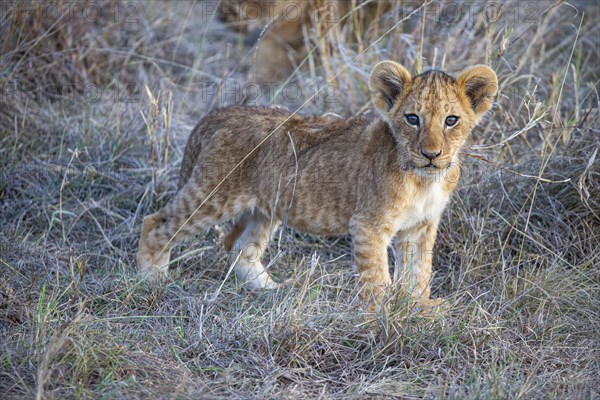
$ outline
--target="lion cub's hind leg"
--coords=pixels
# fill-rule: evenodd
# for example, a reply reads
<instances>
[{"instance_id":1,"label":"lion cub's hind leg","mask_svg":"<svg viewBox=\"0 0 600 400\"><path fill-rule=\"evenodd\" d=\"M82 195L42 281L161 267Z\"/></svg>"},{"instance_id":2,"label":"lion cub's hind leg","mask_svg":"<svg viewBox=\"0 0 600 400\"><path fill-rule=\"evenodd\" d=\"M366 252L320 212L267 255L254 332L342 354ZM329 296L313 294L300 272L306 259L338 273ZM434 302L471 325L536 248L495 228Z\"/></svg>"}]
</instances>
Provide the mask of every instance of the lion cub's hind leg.
<instances>
[{"instance_id":1,"label":"lion cub's hind leg","mask_svg":"<svg viewBox=\"0 0 600 400\"><path fill-rule=\"evenodd\" d=\"M242 214L224 240L225 249L230 253L229 259L230 263L236 262L234 269L236 275L248 288L257 289L273 289L277 288L281 285L274 281L270 275L265 269L261 261L264 251L268 245L269 235L270 231L275 231L279 225L279 221L272 221L260 211L254 211Z\"/></svg>"},{"instance_id":2,"label":"lion cub's hind leg","mask_svg":"<svg viewBox=\"0 0 600 400\"><path fill-rule=\"evenodd\" d=\"M170 248L159 249L160 245L157 243L156 232L163 223L165 218L161 211L147 216L143 220L142 230L140 240L139 250L137 255L140 272L144 277L151 279L157 279L167 274L171 250Z\"/></svg>"},{"instance_id":3,"label":"lion cub's hind leg","mask_svg":"<svg viewBox=\"0 0 600 400\"><path fill-rule=\"evenodd\" d=\"M144 218L137 257L139 271L144 277L154 280L167 275L171 249L175 245L184 240L192 238L195 233L218 222L218 218L215 214L216 207L209 202L202 207L196 208L202 197L198 188L186 185L177 194L163 209Z\"/></svg>"}]
</instances>

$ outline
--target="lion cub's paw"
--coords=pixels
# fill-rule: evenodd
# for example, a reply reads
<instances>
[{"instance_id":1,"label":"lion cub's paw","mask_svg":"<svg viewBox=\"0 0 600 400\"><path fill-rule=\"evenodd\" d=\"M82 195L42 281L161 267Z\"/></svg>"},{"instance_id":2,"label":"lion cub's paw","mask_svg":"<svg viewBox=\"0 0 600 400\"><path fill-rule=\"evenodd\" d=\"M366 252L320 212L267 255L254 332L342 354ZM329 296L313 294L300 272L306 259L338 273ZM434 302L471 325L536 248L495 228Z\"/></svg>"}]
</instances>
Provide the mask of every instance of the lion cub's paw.
<instances>
[{"instance_id":1,"label":"lion cub's paw","mask_svg":"<svg viewBox=\"0 0 600 400\"><path fill-rule=\"evenodd\" d=\"M435 299L419 299L415 305L421 315L436 315L441 313L445 308L444 306L447 304L445 299L441 298L437 298Z\"/></svg>"},{"instance_id":2,"label":"lion cub's paw","mask_svg":"<svg viewBox=\"0 0 600 400\"><path fill-rule=\"evenodd\" d=\"M387 309L388 305L385 300L386 290L387 285L381 285L365 284L361 290L359 294L361 300L365 306L365 310L370 313L378 313L383 309Z\"/></svg>"}]
</instances>

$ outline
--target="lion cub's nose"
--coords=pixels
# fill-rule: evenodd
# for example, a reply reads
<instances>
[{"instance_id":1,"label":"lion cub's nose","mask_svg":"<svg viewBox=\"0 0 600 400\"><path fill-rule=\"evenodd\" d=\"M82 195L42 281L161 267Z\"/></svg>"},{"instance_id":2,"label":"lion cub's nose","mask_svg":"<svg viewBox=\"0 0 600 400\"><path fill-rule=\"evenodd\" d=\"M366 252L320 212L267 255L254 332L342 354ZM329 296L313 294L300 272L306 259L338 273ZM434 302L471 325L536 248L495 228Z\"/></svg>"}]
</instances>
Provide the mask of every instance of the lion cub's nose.
<instances>
[{"instance_id":1,"label":"lion cub's nose","mask_svg":"<svg viewBox=\"0 0 600 400\"><path fill-rule=\"evenodd\" d=\"M429 159L431 161L441 155L442 151L441 150L436 152L437 151L433 151L425 150L421 149L421 154L425 157Z\"/></svg>"}]
</instances>

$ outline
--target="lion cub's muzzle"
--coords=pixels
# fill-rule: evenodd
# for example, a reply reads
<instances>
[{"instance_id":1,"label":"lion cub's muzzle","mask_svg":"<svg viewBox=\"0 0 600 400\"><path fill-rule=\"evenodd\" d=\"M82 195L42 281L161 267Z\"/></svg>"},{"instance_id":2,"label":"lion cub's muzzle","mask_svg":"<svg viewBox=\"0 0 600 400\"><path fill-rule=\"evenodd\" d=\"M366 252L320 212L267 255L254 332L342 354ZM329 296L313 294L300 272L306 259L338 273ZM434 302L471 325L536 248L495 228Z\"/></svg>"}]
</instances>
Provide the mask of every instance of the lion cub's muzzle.
<instances>
[{"instance_id":1,"label":"lion cub's muzzle","mask_svg":"<svg viewBox=\"0 0 600 400\"><path fill-rule=\"evenodd\" d=\"M452 159L451 155L443 153L441 150L433 151L429 149L420 149L413 152L413 164L414 168L425 174L434 173L449 168L452 163Z\"/></svg>"}]
</instances>

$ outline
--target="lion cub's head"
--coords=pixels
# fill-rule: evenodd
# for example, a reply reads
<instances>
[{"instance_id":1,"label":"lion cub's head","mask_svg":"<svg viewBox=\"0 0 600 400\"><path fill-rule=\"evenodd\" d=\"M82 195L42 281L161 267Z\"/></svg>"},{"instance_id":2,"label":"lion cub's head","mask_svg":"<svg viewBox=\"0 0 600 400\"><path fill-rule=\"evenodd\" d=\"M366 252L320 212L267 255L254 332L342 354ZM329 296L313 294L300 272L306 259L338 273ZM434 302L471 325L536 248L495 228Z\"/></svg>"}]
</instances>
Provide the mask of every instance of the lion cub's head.
<instances>
[{"instance_id":1,"label":"lion cub's head","mask_svg":"<svg viewBox=\"0 0 600 400\"><path fill-rule=\"evenodd\" d=\"M496 74L489 67L481 65L474 66L464 71L456 78L439 71L431 71L412 77L402 65L391 61L383 61L376 65L371 74L369 84L374 105L391 128L399 144L403 166L422 175L432 175L450 166L458 160L457 153L484 113L490 109L498 86Z\"/></svg>"}]
</instances>

